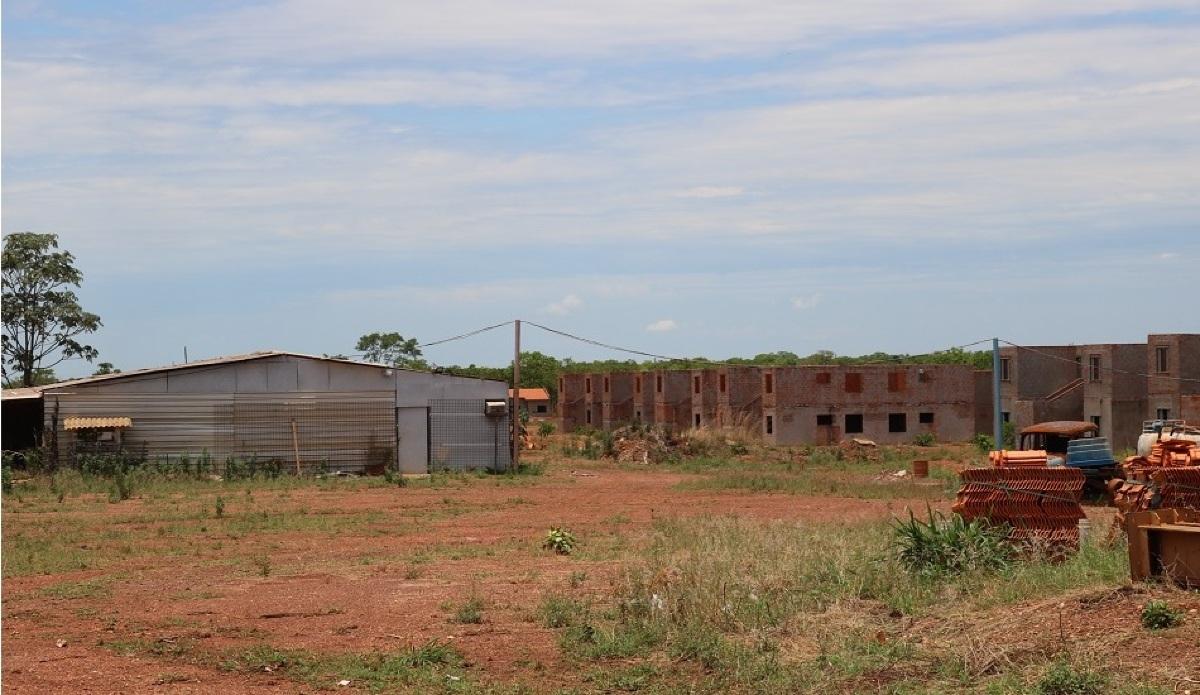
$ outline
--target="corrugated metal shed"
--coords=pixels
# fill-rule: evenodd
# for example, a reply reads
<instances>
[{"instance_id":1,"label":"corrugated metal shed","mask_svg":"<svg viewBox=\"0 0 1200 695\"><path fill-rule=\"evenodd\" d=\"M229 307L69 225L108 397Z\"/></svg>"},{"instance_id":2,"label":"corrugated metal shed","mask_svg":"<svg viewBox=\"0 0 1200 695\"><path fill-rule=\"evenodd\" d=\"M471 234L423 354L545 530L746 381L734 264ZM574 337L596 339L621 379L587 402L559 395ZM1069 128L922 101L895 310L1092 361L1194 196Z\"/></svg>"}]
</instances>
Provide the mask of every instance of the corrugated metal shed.
<instances>
[{"instance_id":1,"label":"corrugated metal shed","mask_svg":"<svg viewBox=\"0 0 1200 695\"><path fill-rule=\"evenodd\" d=\"M228 460L282 463L285 469L380 470L391 465L405 472L426 472L429 468L429 404L440 399L465 399L479 402L478 417L483 418L483 400L504 397L508 386L502 382L458 377L281 351L266 351L79 379L43 387L45 432L55 431L54 446L65 463L88 445L73 425L80 419L93 423L121 418L131 423L122 432L122 446L163 464L202 460L221 466Z\"/></svg>"}]
</instances>

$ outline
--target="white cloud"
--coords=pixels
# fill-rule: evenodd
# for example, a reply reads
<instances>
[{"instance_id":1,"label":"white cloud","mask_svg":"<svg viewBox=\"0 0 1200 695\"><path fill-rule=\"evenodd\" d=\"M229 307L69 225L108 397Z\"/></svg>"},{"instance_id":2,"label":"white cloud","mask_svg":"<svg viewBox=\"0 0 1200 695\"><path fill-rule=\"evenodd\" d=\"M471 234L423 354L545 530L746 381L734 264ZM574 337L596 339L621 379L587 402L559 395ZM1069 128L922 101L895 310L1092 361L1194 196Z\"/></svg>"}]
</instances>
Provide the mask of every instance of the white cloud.
<instances>
[{"instance_id":1,"label":"white cloud","mask_svg":"<svg viewBox=\"0 0 1200 695\"><path fill-rule=\"evenodd\" d=\"M697 186L675 193L676 197L685 198L719 198L740 196L744 191L743 187L729 186Z\"/></svg>"},{"instance_id":2,"label":"white cloud","mask_svg":"<svg viewBox=\"0 0 1200 695\"><path fill-rule=\"evenodd\" d=\"M792 298L792 304L795 309L803 311L812 309L819 305L822 299L822 293L814 293L809 295L796 297Z\"/></svg>"},{"instance_id":3,"label":"white cloud","mask_svg":"<svg viewBox=\"0 0 1200 695\"><path fill-rule=\"evenodd\" d=\"M675 330L678 327L676 321L669 319L661 319L648 324L645 328L646 331L651 332L667 332Z\"/></svg>"},{"instance_id":4,"label":"white cloud","mask_svg":"<svg viewBox=\"0 0 1200 695\"><path fill-rule=\"evenodd\" d=\"M583 300L577 295L572 293L565 296L560 300L552 303L543 308L545 312L557 315L565 315L569 314L583 306Z\"/></svg>"}]
</instances>

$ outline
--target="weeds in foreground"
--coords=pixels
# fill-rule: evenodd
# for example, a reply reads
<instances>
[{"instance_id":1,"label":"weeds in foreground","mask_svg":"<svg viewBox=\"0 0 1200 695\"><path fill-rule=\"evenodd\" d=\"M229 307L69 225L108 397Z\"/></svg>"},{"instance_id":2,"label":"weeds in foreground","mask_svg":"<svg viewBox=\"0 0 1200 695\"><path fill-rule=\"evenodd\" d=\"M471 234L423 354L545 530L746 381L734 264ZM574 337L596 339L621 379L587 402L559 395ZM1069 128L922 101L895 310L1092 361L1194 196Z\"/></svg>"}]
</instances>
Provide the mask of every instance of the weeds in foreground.
<instances>
[{"instance_id":1,"label":"weeds in foreground","mask_svg":"<svg viewBox=\"0 0 1200 695\"><path fill-rule=\"evenodd\" d=\"M460 624L481 624L483 621L483 601L479 597L473 596L456 609L452 618L452 622Z\"/></svg>"},{"instance_id":2,"label":"weeds in foreground","mask_svg":"<svg viewBox=\"0 0 1200 695\"><path fill-rule=\"evenodd\" d=\"M1146 603L1141 613L1141 623L1144 628L1151 630L1159 630L1166 629L1180 625L1183 621L1183 612L1169 605L1166 601L1159 599L1152 599Z\"/></svg>"},{"instance_id":3,"label":"weeds in foreground","mask_svg":"<svg viewBox=\"0 0 1200 695\"><path fill-rule=\"evenodd\" d=\"M959 574L970 572L990 572L1006 568L1012 560L1013 549L1007 541L1008 529L1002 526L992 526L980 518L969 522L956 514L946 516L927 507L928 520L917 519L910 509L908 521L894 521L893 532L899 560L909 571L920 575Z\"/></svg>"},{"instance_id":4,"label":"weeds in foreground","mask_svg":"<svg viewBox=\"0 0 1200 695\"><path fill-rule=\"evenodd\" d=\"M558 527L551 527L547 533L542 545L544 549L551 550L558 555L569 555L576 549L578 542L575 536L568 530Z\"/></svg>"},{"instance_id":5,"label":"weeds in foreground","mask_svg":"<svg viewBox=\"0 0 1200 695\"><path fill-rule=\"evenodd\" d=\"M1082 668L1078 668L1065 659L1060 658L1054 662L1037 683L1036 688L1037 695L1099 695L1105 692L1108 685L1108 678L1098 672Z\"/></svg>"}]
</instances>

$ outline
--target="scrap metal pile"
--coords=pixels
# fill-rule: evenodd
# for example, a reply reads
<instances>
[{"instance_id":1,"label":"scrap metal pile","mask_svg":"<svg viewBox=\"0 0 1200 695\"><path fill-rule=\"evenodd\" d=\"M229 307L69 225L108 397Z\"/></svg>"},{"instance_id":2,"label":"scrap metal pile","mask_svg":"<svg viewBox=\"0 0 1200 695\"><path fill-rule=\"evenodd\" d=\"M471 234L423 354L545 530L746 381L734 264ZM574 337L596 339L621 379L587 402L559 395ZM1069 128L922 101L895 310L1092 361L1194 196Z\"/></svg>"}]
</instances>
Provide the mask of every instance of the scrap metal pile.
<instances>
[{"instance_id":1,"label":"scrap metal pile","mask_svg":"<svg viewBox=\"0 0 1200 695\"><path fill-rule=\"evenodd\" d=\"M1117 510L1114 527L1120 529L1127 514L1154 509L1200 509L1200 445L1193 441L1168 439L1155 442L1148 456L1127 457L1120 467L1124 477L1109 481L1108 488Z\"/></svg>"},{"instance_id":2,"label":"scrap metal pile","mask_svg":"<svg viewBox=\"0 0 1200 695\"><path fill-rule=\"evenodd\" d=\"M962 485L957 494L953 510L967 520L985 518L994 523L1005 523L1011 528L1009 540L1018 545L1053 549L1076 548L1079 543L1078 521L1085 517L1080 502L1085 481L1083 473L1077 469L1040 467L1022 463L1018 465L998 465L992 468L968 469L961 472Z\"/></svg>"}]
</instances>

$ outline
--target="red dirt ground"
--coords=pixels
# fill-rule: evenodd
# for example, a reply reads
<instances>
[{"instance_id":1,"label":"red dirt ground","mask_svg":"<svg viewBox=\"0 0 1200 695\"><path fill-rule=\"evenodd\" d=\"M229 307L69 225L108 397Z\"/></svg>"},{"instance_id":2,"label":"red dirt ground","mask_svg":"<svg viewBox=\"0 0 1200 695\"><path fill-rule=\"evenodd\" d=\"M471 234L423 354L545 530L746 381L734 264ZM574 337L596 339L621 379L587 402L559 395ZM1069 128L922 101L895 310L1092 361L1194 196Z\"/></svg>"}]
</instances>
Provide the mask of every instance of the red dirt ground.
<instances>
[{"instance_id":1,"label":"red dirt ground","mask_svg":"<svg viewBox=\"0 0 1200 695\"><path fill-rule=\"evenodd\" d=\"M451 641L485 682L519 681L547 691L579 682L576 667L561 658L554 633L536 621L536 610L547 589L565 588L572 573L587 572L581 591L606 596L617 565L613 549L644 540L655 516L721 515L820 522L855 522L902 513L906 501L678 490L674 486L687 475L597 466L584 470L556 469L525 484L497 484L485 479L454 488L372 488L339 493L301 488L279 502L270 491L258 495L275 509L306 508L310 514L376 514L364 532L247 534L237 540L215 533L195 535L195 554L138 555L118 567L46 576L6 578L3 587L3 686L10 693L305 692L304 685L272 674L245 675L151 656L124 656L102 643L137 638L168 646L190 641L208 653L265 641L276 647L335 652L390 650L435 638ZM49 585L107 575L119 571L109 597L51 598L41 591ZM569 558L553 556L537 546L550 525L565 525L584 540L584 552ZM448 603L458 604L475 594L485 599L484 623L465 626L450 622ZM90 513L98 529L110 518L125 518L147 504L137 498ZM268 556L272 570L264 578L245 566L245 557L256 554ZM926 501L912 500L912 507L923 510Z\"/></svg>"}]
</instances>

